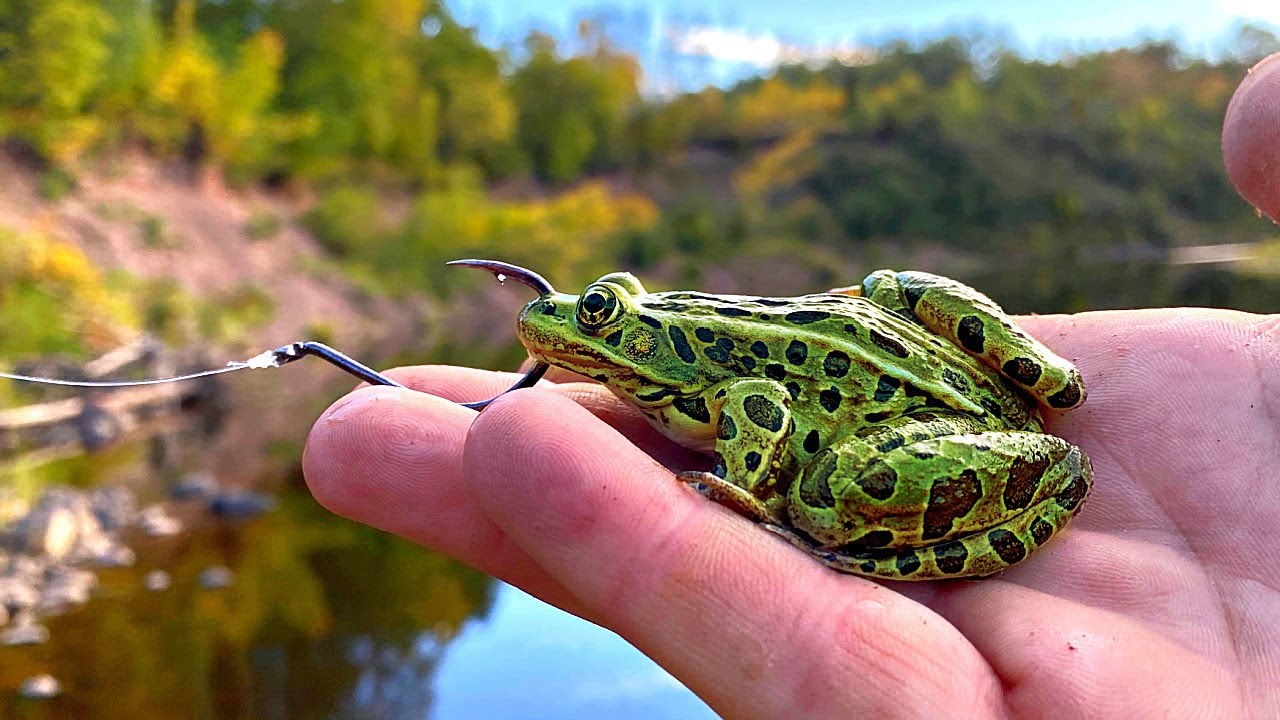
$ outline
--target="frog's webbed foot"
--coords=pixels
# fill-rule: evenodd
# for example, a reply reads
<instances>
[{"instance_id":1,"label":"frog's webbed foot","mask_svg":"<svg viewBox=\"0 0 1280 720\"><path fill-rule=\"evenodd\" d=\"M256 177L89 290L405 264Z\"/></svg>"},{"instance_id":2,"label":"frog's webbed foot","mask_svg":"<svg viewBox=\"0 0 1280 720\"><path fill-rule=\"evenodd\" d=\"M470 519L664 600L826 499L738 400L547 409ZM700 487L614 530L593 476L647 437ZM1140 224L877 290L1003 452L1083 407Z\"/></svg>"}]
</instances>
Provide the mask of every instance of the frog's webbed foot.
<instances>
[{"instance_id":1,"label":"frog's webbed foot","mask_svg":"<svg viewBox=\"0 0 1280 720\"><path fill-rule=\"evenodd\" d=\"M685 471L677 474L677 478L705 497L755 522L769 526L779 521L760 499L745 490L710 472L700 471Z\"/></svg>"}]
</instances>

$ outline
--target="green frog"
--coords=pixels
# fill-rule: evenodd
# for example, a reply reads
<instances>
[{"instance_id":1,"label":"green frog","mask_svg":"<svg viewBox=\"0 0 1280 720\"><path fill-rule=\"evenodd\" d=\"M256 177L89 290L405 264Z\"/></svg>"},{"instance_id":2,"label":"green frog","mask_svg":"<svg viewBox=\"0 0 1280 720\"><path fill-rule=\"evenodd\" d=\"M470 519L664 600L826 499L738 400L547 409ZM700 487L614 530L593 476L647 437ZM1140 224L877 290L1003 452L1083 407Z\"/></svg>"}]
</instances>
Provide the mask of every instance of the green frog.
<instances>
[{"instance_id":1,"label":"green frog","mask_svg":"<svg viewBox=\"0 0 1280 720\"><path fill-rule=\"evenodd\" d=\"M596 379L644 414L653 427L679 444L714 456L712 470L683 472L677 476L706 496L763 525L836 570L884 579L913 580L988 576L1017 563L1051 539L1078 512L1092 485L1092 469L1084 452L1062 439L1043 432L1040 409L1067 410L1086 400L1081 376L1074 366L1019 329L994 301L964 284L930 273L880 270L858 286L798 297L753 297L680 292L648 293L631 273L608 273L577 296L550 292L531 302L519 315L518 335L533 358Z\"/></svg>"}]
</instances>

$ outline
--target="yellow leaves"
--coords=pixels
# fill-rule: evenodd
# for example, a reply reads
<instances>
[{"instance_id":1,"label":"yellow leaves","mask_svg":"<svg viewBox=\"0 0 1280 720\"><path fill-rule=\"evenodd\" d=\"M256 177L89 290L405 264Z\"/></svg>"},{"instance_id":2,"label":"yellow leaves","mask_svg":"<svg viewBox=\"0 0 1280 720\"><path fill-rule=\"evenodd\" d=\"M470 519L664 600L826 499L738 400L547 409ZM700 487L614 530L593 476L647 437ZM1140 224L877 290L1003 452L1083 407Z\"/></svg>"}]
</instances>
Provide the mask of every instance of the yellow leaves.
<instances>
[{"instance_id":1,"label":"yellow leaves","mask_svg":"<svg viewBox=\"0 0 1280 720\"><path fill-rule=\"evenodd\" d=\"M745 134L767 135L798 130L825 130L834 126L847 99L844 91L821 80L815 80L805 87L797 87L777 77L773 77L763 81L755 91L742 97L737 104L738 123Z\"/></svg>"},{"instance_id":2,"label":"yellow leaves","mask_svg":"<svg viewBox=\"0 0 1280 720\"><path fill-rule=\"evenodd\" d=\"M928 89L923 78L913 70L902 70L892 82L877 85L859 98L862 111L875 123L880 123L892 118L907 120L915 120L927 111Z\"/></svg>"},{"instance_id":3,"label":"yellow leaves","mask_svg":"<svg viewBox=\"0 0 1280 720\"><path fill-rule=\"evenodd\" d=\"M818 136L813 130L804 130L784 139L756 157L735 174L735 185L745 200L758 202L765 200L769 189L789 187L813 171L817 164L817 158L813 151Z\"/></svg>"}]
</instances>

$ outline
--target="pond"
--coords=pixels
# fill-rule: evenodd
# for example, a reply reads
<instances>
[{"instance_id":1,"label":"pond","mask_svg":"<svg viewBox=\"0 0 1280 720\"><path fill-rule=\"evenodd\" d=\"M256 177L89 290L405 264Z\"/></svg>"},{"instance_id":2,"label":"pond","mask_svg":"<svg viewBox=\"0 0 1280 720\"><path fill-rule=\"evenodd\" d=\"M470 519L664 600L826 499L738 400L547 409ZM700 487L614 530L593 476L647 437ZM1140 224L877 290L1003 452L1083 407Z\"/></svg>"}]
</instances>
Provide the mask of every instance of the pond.
<instances>
[{"instance_id":1,"label":"pond","mask_svg":"<svg viewBox=\"0 0 1280 720\"><path fill-rule=\"evenodd\" d=\"M297 470L298 453L310 421L352 383L318 365L224 379L232 399L230 411L217 422L190 422L154 437L87 458L71 458L39 468L11 469L7 481L21 484L130 485L145 504L164 498L167 484L193 470L213 471L223 484L264 489L278 496L275 510L246 521L221 520L179 508L185 531L169 537L127 536L138 557L132 567L99 570L99 585L89 603L46 622L52 637L44 644L0 648L0 716L31 719L198 718L393 718L709 718L715 716L682 685L613 633L579 620L434 552L329 514L308 496ZM1121 263L1028 274L1006 269L966 277L1017 311L1174 304L1202 304L1260 310L1280 308L1280 280L1240 275L1218 267L1178 267ZM16 692L24 680L46 672L58 679L63 691L53 700L24 700ZM228 567L235 582L222 589L204 589L198 580L203 570ZM155 568L169 572L173 583L163 591L147 590L143 578Z\"/></svg>"}]
</instances>

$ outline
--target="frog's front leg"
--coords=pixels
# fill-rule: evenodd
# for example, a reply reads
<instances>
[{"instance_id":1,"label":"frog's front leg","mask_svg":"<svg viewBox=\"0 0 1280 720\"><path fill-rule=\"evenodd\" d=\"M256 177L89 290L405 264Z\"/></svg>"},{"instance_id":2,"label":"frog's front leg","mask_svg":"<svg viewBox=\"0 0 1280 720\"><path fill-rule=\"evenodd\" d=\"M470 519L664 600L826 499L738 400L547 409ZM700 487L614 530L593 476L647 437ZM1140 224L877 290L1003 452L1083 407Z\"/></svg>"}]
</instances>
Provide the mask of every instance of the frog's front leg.
<instances>
[{"instance_id":1,"label":"frog's front leg","mask_svg":"<svg viewBox=\"0 0 1280 720\"><path fill-rule=\"evenodd\" d=\"M791 541L840 571L886 578L916 580L990 575L1018 562L1050 539L1078 510L1091 487L1092 469L1081 451L1055 435L1024 432L987 432L936 437L902 444L885 451L862 438L849 438L819 452L804 468L788 494L788 512L792 526L809 537L791 533ZM894 429L907 437L910 424Z\"/></svg>"},{"instance_id":2,"label":"frog's front leg","mask_svg":"<svg viewBox=\"0 0 1280 720\"><path fill-rule=\"evenodd\" d=\"M791 396L784 386L776 381L763 379L734 379L712 386L701 395L713 417L718 418L715 450L719 463L715 472L682 472L677 476L707 497L755 521L775 525L782 521L780 503L769 505L759 499L765 495L778 496L772 490L777 481L783 454L793 425L790 408Z\"/></svg>"},{"instance_id":3,"label":"frog's front leg","mask_svg":"<svg viewBox=\"0 0 1280 720\"><path fill-rule=\"evenodd\" d=\"M908 317L915 318L931 331L942 336L1026 390L1039 401L1052 408L1067 409L1080 405L1086 397L1080 373L1073 365L1018 328L1000 306L980 292L955 280L923 272L899 272L881 270L868 275L859 290L851 288L834 291L844 294L862 294L875 303Z\"/></svg>"}]
</instances>

